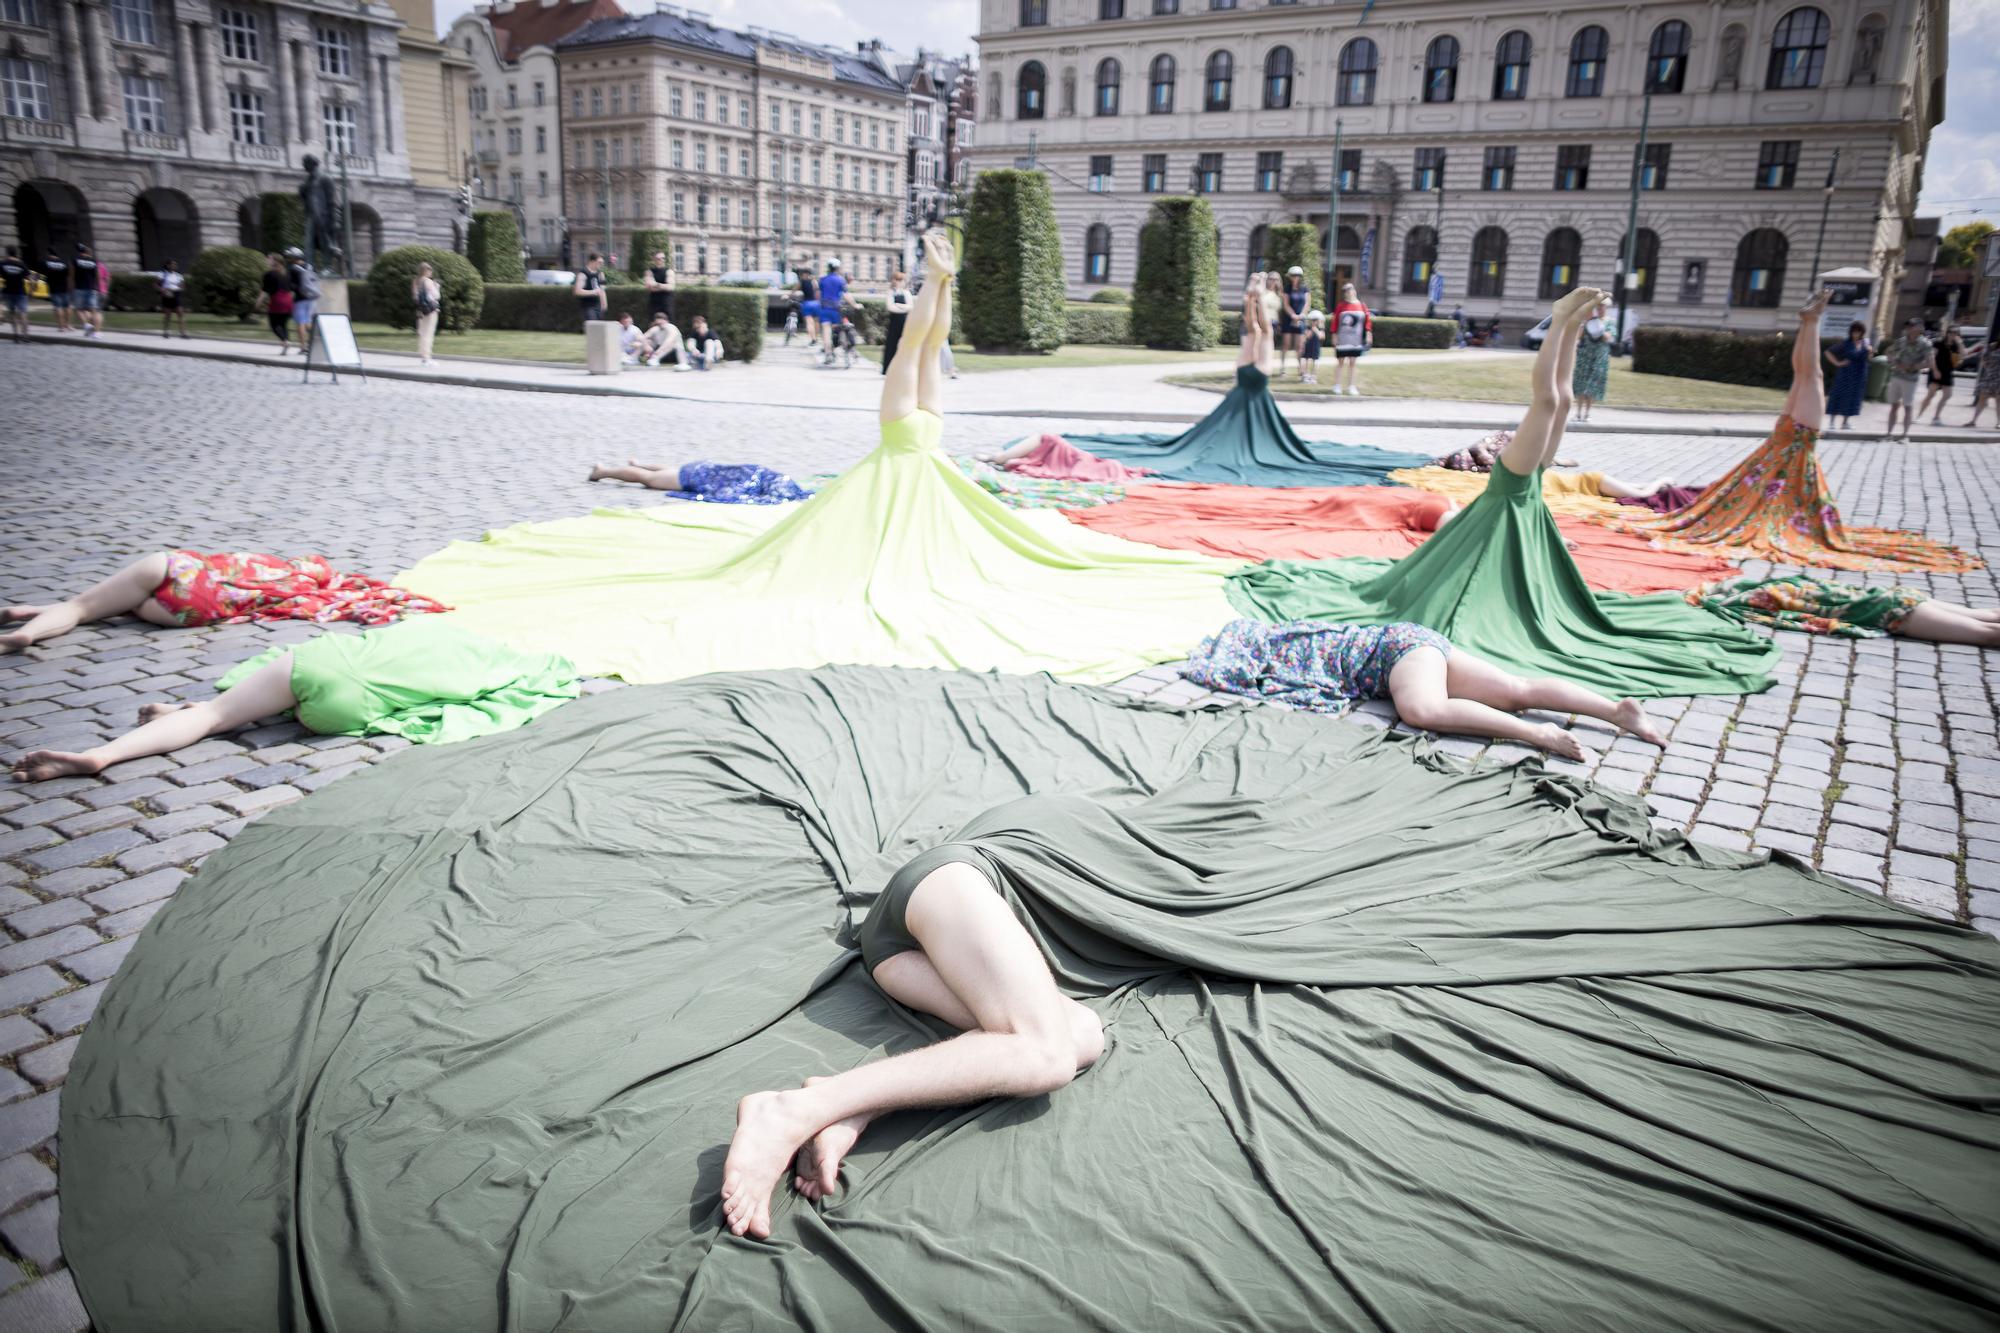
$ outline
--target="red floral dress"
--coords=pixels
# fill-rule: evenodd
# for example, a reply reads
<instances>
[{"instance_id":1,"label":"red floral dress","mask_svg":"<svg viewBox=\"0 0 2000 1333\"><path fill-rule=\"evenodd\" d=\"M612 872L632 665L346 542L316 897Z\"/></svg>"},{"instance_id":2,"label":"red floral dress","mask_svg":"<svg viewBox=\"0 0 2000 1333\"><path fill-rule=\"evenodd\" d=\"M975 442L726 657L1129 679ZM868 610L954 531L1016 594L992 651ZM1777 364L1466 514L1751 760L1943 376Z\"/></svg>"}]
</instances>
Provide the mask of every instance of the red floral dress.
<instances>
[{"instance_id":1,"label":"red floral dress","mask_svg":"<svg viewBox=\"0 0 2000 1333\"><path fill-rule=\"evenodd\" d=\"M295 562L267 554L238 552L205 554L193 551L170 551L166 576L152 597L183 627L267 620L353 621L368 625L386 625L407 614L442 612L449 609L439 602L365 576L335 571L323 555L306 556Z\"/></svg>"}]
</instances>

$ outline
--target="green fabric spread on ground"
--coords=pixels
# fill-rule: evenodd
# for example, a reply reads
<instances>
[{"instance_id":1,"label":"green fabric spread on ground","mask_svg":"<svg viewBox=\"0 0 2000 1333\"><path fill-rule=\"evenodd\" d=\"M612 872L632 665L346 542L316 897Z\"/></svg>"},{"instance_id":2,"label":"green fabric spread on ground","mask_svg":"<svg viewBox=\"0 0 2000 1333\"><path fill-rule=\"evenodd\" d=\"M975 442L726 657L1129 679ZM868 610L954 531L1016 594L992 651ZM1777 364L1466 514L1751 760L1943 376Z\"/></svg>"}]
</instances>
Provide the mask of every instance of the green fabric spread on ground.
<instances>
[{"instance_id":1,"label":"green fabric spread on ground","mask_svg":"<svg viewBox=\"0 0 2000 1333\"><path fill-rule=\"evenodd\" d=\"M1455 645L1519 673L1567 679L1618 697L1755 693L1769 687L1781 650L1767 638L1670 593L1640 596L1594 591L1586 584L1540 492L1539 478L1522 478L1496 463L1486 490L1413 553L1395 562L1359 557L1318 562L1275 561L1246 569L1230 580L1230 599L1242 612L1273 621L1310 619L1371 625L1410 620L1440 632Z\"/></svg>"},{"instance_id":2,"label":"green fabric spread on ground","mask_svg":"<svg viewBox=\"0 0 2000 1333\"><path fill-rule=\"evenodd\" d=\"M1709 1329L1989 1329L2000 1312L2000 945L1795 867L1695 847L1652 828L1639 804L1530 767L1472 770L1361 728L1271 709L1179 713L1045 679L847 668L722 677L595 696L503 738L406 753L254 823L185 885L140 939L83 1037L62 1101L64 1248L103 1333L228 1329ZM962 837L988 850L1067 988L1106 1016L1110 1046L1099 1064L1053 1096L885 1117L864 1134L830 1203L782 1198L768 1243L719 1235L715 1194L737 1097L934 1039L936 1028L877 993L846 948L879 887L918 849Z\"/></svg>"},{"instance_id":3,"label":"green fabric spread on ground","mask_svg":"<svg viewBox=\"0 0 2000 1333\"><path fill-rule=\"evenodd\" d=\"M938 447L942 422L921 411L883 428L883 444L808 502L767 508L673 504L508 528L430 556L397 580L411 589L448 589L458 622L525 651L561 652L586 672L650 683L718 671L848 664L1050 672L1068 679L1106 683L1158 662L1176 660L1231 616L1222 581L1235 562L1162 549L1082 529L1051 510L1012 511L964 476Z\"/></svg>"},{"instance_id":4,"label":"green fabric spread on ground","mask_svg":"<svg viewBox=\"0 0 2000 1333\"><path fill-rule=\"evenodd\" d=\"M467 631L447 613L414 619L362 634L324 633L299 645L275 647L236 666L220 677L217 687L226 691L269 662L289 653L292 659L291 683L301 724L322 735L391 734L419 743L452 743L516 728L579 695L576 669L562 656L518 652L492 639Z\"/></svg>"}]
</instances>

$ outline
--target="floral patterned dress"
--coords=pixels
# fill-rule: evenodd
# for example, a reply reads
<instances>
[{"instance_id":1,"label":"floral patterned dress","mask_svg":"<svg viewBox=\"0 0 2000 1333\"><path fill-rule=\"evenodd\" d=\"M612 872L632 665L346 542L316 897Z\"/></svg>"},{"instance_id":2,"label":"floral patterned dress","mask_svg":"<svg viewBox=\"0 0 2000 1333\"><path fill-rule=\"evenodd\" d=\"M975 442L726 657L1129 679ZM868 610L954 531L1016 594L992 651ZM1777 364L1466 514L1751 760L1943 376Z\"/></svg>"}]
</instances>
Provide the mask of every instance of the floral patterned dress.
<instances>
[{"instance_id":1,"label":"floral patterned dress","mask_svg":"<svg viewBox=\"0 0 2000 1333\"><path fill-rule=\"evenodd\" d=\"M444 612L449 609L442 603L368 577L334 570L324 556L312 555L293 561L262 553L233 552L209 554L185 550L168 553L167 576L151 595L180 627L291 619L322 623L345 621L384 626L408 614Z\"/></svg>"},{"instance_id":2,"label":"floral patterned dress","mask_svg":"<svg viewBox=\"0 0 2000 1333\"><path fill-rule=\"evenodd\" d=\"M1303 710L1328 713L1345 711L1355 700L1388 697L1390 671L1411 651L1430 646L1448 658L1453 646L1441 634L1409 621L1373 626L1302 620L1274 624L1239 618L1203 642L1180 672L1186 679L1207 689L1284 703Z\"/></svg>"},{"instance_id":3,"label":"floral patterned dress","mask_svg":"<svg viewBox=\"0 0 2000 1333\"><path fill-rule=\"evenodd\" d=\"M1896 633L1913 610L1931 597L1923 590L1906 587L1865 586L1797 577L1727 581L1689 592L1688 600L1739 621L1807 632L1855 638L1873 638Z\"/></svg>"},{"instance_id":4,"label":"floral patterned dress","mask_svg":"<svg viewBox=\"0 0 2000 1333\"><path fill-rule=\"evenodd\" d=\"M783 473L755 464L724 464L696 460L679 468L682 490L665 493L676 498L712 503L769 505L809 499L813 493Z\"/></svg>"},{"instance_id":5,"label":"floral patterned dress","mask_svg":"<svg viewBox=\"0 0 2000 1333\"><path fill-rule=\"evenodd\" d=\"M1784 414L1768 440L1688 506L1657 517L1631 518L1615 515L1598 519L1620 529L1652 538L1661 549L1710 553L1731 559L1761 559L1781 564L1863 571L1962 571L1984 567L1978 557L1910 531L1846 526L1827 485L1815 451L1818 433Z\"/></svg>"}]
</instances>

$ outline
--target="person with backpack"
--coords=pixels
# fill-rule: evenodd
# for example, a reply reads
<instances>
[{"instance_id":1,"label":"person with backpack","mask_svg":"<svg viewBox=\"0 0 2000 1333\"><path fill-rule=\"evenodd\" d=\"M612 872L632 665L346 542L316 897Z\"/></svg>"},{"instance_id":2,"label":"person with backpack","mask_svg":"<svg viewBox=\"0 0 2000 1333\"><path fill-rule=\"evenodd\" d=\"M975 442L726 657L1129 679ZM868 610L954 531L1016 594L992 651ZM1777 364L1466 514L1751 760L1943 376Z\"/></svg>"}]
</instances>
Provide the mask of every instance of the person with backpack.
<instances>
[{"instance_id":1,"label":"person with backpack","mask_svg":"<svg viewBox=\"0 0 2000 1333\"><path fill-rule=\"evenodd\" d=\"M432 355L433 342L441 311L441 287L434 277L432 264L422 262L412 282L412 294L416 335L421 364L427 367L435 365Z\"/></svg>"},{"instance_id":2,"label":"person with backpack","mask_svg":"<svg viewBox=\"0 0 2000 1333\"><path fill-rule=\"evenodd\" d=\"M267 256L267 269L261 278L262 294L259 301L259 309L266 314L269 326L280 346L282 356L288 356L290 351L290 326L293 307L293 301L284 257L274 251Z\"/></svg>"},{"instance_id":3,"label":"person with backpack","mask_svg":"<svg viewBox=\"0 0 2000 1333\"><path fill-rule=\"evenodd\" d=\"M291 320L297 332L302 354L309 355L312 323L321 292L316 275L301 249L295 246L287 249L285 255L288 261L287 278L292 301Z\"/></svg>"},{"instance_id":4,"label":"person with backpack","mask_svg":"<svg viewBox=\"0 0 2000 1333\"><path fill-rule=\"evenodd\" d=\"M8 321L16 342L24 344L28 342L29 314L28 278L30 271L26 263L21 260L16 247L8 246L0 260L0 293L4 293L4 305Z\"/></svg>"}]
</instances>

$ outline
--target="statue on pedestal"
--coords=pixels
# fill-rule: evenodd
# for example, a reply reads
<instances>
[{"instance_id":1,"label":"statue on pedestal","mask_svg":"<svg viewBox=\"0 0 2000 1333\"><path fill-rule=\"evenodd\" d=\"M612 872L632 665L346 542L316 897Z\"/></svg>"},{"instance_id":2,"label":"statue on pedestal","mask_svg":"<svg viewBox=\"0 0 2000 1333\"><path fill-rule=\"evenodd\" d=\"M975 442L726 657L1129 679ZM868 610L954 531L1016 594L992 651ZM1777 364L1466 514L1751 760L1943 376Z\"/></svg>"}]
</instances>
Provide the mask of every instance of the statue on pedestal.
<instances>
[{"instance_id":1,"label":"statue on pedestal","mask_svg":"<svg viewBox=\"0 0 2000 1333\"><path fill-rule=\"evenodd\" d=\"M345 273L345 258L341 246L341 234L338 227L334 185L329 177L320 173L318 157L309 155L304 158L306 175L297 192L303 206L305 219L305 241L303 246L308 263L320 272ZM321 254L329 255L331 264L322 262Z\"/></svg>"}]
</instances>

